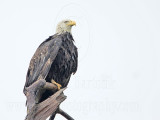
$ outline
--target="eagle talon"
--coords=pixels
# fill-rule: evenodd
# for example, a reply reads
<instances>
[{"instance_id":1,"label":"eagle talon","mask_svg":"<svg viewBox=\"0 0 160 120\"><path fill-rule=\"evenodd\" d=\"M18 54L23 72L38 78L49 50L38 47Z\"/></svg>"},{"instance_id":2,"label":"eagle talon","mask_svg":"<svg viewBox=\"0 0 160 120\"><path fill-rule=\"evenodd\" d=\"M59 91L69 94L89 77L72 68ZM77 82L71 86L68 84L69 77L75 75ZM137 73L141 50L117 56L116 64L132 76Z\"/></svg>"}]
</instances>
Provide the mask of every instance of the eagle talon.
<instances>
[{"instance_id":1,"label":"eagle talon","mask_svg":"<svg viewBox=\"0 0 160 120\"><path fill-rule=\"evenodd\" d=\"M60 89L62 86L58 83L53 80L51 80L52 83L56 85L57 85L58 90L60 90Z\"/></svg>"}]
</instances>

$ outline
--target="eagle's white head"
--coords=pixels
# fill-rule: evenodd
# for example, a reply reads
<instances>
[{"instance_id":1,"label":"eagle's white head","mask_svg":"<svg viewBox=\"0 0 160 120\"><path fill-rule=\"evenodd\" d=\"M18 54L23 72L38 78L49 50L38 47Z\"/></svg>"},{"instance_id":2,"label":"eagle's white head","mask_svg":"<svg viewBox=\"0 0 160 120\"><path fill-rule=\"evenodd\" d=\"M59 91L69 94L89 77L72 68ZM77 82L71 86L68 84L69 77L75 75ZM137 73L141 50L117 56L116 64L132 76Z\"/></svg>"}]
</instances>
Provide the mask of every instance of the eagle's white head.
<instances>
[{"instance_id":1,"label":"eagle's white head","mask_svg":"<svg viewBox=\"0 0 160 120\"><path fill-rule=\"evenodd\" d=\"M56 31L57 34L61 34L67 32L71 33L71 30L72 26L76 25L76 22L74 21L68 20L64 20L60 22L59 22L57 26Z\"/></svg>"}]
</instances>

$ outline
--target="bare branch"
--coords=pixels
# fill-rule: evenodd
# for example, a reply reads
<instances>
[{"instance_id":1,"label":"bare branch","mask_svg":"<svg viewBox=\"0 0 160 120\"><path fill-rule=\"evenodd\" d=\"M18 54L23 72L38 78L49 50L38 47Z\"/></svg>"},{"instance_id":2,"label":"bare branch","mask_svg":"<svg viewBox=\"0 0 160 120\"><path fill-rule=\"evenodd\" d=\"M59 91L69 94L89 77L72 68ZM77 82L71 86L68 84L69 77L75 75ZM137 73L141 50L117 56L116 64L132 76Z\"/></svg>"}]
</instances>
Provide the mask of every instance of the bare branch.
<instances>
[{"instance_id":1,"label":"bare branch","mask_svg":"<svg viewBox=\"0 0 160 120\"><path fill-rule=\"evenodd\" d=\"M40 103L38 103L40 97L41 97L40 93L45 89L53 90L56 91L57 89L57 85L53 84L54 83L49 83L42 79L37 81L30 86L26 88L27 105L28 113L25 119L26 120L46 120L49 116L54 115L53 119L49 119L52 120L54 120L55 114L59 113L60 114L66 118L66 119L70 120L74 120L73 118L69 116L69 115L59 108L59 106L66 98L66 97L63 93L63 92L66 88L61 89L54 94L50 97L44 101Z\"/></svg>"},{"instance_id":2,"label":"bare branch","mask_svg":"<svg viewBox=\"0 0 160 120\"><path fill-rule=\"evenodd\" d=\"M58 112L60 114L68 120L74 120L72 117L62 110L63 109L58 108L57 110L57 114Z\"/></svg>"}]
</instances>

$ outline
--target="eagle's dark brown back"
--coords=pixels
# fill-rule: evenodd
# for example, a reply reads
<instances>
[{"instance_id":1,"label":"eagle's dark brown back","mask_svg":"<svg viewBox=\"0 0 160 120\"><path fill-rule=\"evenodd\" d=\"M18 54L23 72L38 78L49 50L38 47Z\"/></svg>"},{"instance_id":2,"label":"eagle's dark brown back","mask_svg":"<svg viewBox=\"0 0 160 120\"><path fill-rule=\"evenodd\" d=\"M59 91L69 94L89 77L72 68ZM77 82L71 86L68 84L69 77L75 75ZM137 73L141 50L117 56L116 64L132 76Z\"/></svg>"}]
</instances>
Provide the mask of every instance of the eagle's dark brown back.
<instances>
[{"instance_id":1,"label":"eagle's dark brown back","mask_svg":"<svg viewBox=\"0 0 160 120\"><path fill-rule=\"evenodd\" d=\"M77 68L78 59L78 55L76 46L74 45L72 35L69 33L65 33L60 35L55 34L54 36L51 36L40 45L37 49L30 62L26 78L26 82L24 88L24 94L25 92L25 87L27 87L29 86L40 78L42 79L46 79L46 81L50 82L51 79L55 79L54 80L62 85L62 87L66 86L68 84L71 74L76 72Z\"/></svg>"}]
</instances>

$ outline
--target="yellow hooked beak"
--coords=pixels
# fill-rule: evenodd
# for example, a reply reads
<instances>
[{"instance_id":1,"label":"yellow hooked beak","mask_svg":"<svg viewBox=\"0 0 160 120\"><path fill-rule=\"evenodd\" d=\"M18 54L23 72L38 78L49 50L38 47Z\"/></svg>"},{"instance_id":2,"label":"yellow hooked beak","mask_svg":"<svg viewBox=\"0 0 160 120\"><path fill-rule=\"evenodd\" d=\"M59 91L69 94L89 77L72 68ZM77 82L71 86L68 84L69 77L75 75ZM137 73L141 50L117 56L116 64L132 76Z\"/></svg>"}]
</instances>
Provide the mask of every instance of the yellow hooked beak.
<instances>
[{"instance_id":1,"label":"yellow hooked beak","mask_svg":"<svg viewBox=\"0 0 160 120\"><path fill-rule=\"evenodd\" d=\"M67 25L73 26L77 24L76 23L75 21L69 21L69 23Z\"/></svg>"}]
</instances>

